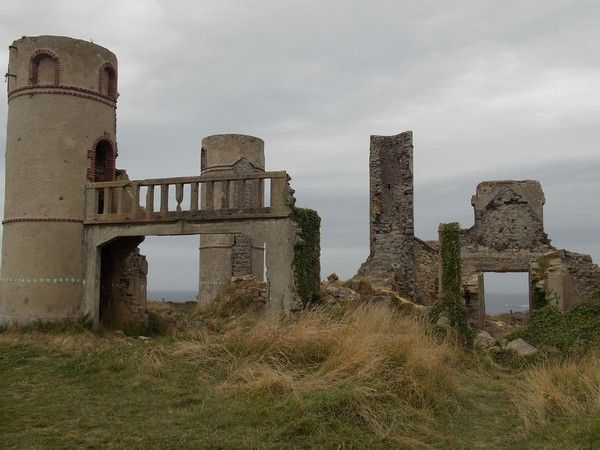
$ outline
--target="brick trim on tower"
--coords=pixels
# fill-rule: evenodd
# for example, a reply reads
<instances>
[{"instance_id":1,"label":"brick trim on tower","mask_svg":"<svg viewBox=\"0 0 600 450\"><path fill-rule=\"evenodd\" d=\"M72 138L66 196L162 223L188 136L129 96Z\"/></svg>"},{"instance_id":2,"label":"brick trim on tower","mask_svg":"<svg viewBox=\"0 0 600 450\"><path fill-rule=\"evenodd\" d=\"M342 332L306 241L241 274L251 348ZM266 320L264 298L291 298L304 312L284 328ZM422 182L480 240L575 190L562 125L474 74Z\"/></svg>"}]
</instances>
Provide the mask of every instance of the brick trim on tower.
<instances>
[{"instance_id":1,"label":"brick trim on tower","mask_svg":"<svg viewBox=\"0 0 600 450\"><path fill-rule=\"evenodd\" d=\"M58 86L60 83L60 59L55 53L48 49L38 49L31 55L29 65L29 78L28 80L30 85L36 85L38 81L38 65L39 59L43 56L47 56L53 59L55 64L54 67L54 85Z\"/></svg>"},{"instance_id":2,"label":"brick trim on tower","mask_svg":"<svg viewBox=\"0 0 600 450\"><path fill-rule=\"evenodd\" d=\"M101 95L103 86L102 84L103 80L103 73L105 69L109 69L113 72L114 78L108 87L107 94L108 92L108 97L114 100L118 97L117 88L118 85L117 80L117 72L113 64L109 62L105 62L99 67L98 74L98 91Z\"/></svg>"},{"instance_id":3,"label":"brick trim on tower","mask_svg":"<svg viewBox=\"0 0 600 450\"><path fill-rule=\"evenodd\" d=\"M101 141L105 141L110 144L112 152L112 157L108 159L107 168L109 172L109 176L110 180L103 180L106 181L110 181L115 179L116 169L116 159L118 155L116 143L111 138L110 133L105 131L102 136L101 136L96 139L88 150L88 157L90 160L90 165L87 170L87 179L92 182L95 182L96 170L96 150L98 145Z\"/></svg>"}]
</instances>

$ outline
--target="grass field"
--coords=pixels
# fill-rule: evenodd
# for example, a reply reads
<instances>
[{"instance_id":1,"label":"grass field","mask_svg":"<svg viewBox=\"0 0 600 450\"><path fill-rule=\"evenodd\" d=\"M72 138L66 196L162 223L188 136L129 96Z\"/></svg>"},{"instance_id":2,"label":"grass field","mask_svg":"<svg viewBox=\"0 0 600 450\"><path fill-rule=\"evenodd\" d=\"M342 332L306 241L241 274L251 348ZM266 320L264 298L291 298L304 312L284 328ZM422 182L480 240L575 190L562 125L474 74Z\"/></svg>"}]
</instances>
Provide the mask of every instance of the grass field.
<instances>
[{"instance_id":1,"label":"grass field","mask_svg":"<svg viewBox=\"0 0 600 450\"><path fill-rule=\"evenodd\" d=\"M195 318L194 325L179 331L155 336L146 341L131 337L94 333L76 324L0 332L0 448L452 448L600 448L600 359L596 352L558 353L552 351L514 365L508 357L496 363L488 356L465 350L450 338L437 338L426 323L381 304L348 307L342 310L313 309L286 319L277 317ZM174 315L189 313L172 306Z\"/></svg>"}]
</instances>

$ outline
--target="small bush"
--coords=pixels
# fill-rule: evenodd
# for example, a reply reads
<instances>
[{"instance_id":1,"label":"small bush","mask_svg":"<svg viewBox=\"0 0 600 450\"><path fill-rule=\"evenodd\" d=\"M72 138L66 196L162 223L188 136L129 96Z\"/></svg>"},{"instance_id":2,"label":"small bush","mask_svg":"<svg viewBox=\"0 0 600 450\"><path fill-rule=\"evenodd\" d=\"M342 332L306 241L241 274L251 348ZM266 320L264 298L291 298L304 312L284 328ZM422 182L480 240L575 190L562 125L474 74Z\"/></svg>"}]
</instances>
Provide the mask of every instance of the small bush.
<instances>
[{"instance_id":1,"label":"small bush","mask_svg":"<svg viewBox=\"0 0 600 450\"><path fill-rule=\"evenodd\" d=\"M300 241L294 246L294 255L293 268L297 291L304 305L320 303L320 226L321 220L317 212L311 209L303 208L298 208L292 205L291 210L291 218L297 224L300 229Z\"/></svg>"},{"instance_id":2,"label":"small bush","mask_svg":"<svg viewBox=\"0 0 600 450\"><path fill-rule=\"evenodd\" d=\"M600 294L597 294L590 299L577 304L569 311L565 313L560 312L555 306L548 305L536 311L532 311L531 320L528 328L519 334L523 338L534 345L552 346L565 351L582 352L600 348Z\"/></svg>"}]
</instances>

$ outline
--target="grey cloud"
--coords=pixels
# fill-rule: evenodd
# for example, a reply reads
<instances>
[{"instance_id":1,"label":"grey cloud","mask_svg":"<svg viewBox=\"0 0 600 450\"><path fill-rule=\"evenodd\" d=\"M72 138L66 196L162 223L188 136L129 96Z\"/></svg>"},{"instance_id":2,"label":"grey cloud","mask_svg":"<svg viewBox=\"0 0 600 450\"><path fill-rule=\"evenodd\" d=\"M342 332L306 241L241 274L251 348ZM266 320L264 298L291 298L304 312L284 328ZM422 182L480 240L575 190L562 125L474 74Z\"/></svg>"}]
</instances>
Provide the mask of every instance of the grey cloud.
<instances>
[{"instance_id":1,"label":"grey cloud","mask_svg":"<svg viewBox=\"0 0 600 450\"><path fill-rule=\"evenodd\" d=\"M600 256L598 240L598 160L600 101L600 47L600 3L593 1L456 1L452 2L270 1L234 2L193 1L56 1L3 2L0 6L0 41L8 44L22 35L61 34L92 40L113 50L119 58L119 105L118 116L119 164L134 178L197 174L201 138L212 133L239 132L261 136L266 142L267 168L289 170L300 204L317 208L323 217L323 271L350 276L368 253L368 150L370 134L394 134L410 128L415 132L416 231L421 237L434 239L438 221L454 220L472 224L470 198L478 181L487 178L540 178L547 196L546 224L555 244ZM181 267L197 269L196 245L192 240L150 239L144 246L160 278L150 280L183 282ZM6 102L0 103L0 122L6 123ZM7 51L0 52L0 65L7 65ZM5 129L0 126L0 141L5 141Z\"/></svg>"}]
</instances>

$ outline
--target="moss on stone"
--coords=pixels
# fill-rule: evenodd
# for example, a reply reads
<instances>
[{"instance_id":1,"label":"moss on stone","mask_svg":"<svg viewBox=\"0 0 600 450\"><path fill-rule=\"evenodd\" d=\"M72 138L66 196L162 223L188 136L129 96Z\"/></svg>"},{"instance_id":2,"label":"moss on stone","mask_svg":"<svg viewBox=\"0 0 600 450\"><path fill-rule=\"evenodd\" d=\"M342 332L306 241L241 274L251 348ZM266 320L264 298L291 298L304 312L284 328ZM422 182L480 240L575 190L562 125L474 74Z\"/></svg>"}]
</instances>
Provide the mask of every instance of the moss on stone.
<instances>
[{"instance_id":1,"label":"moss on stone","mask_svg":"<svg viewBox=\"0 0 600 450\"><path fill-rule=\"evenodd\" d=\"M459 223L455 223L440 224L439 231L439 237L441 268L441 298L434 307L432 315L432 319L436 322L441 315L447 315L450 325L456 331L463 341L466 346L472 346L473 334L468 322L468 313L460 292L460 230Z\"/></svg>"},{"instance_id":2,"label":"moss on stone","mask_svg":"<svg viewBox=\"0 0 600 450\"><path fill-rule=\"evenodd\" d=\"M299 241L294 248L294 255L293 268L296 287L298 293L304 305L315 303L319 303L321 299L320 294L320 225L321 221L320 217L316 211L311 209L291 206L291 218L296 223L300 230Z\"/></svg>"}]
</instances>

